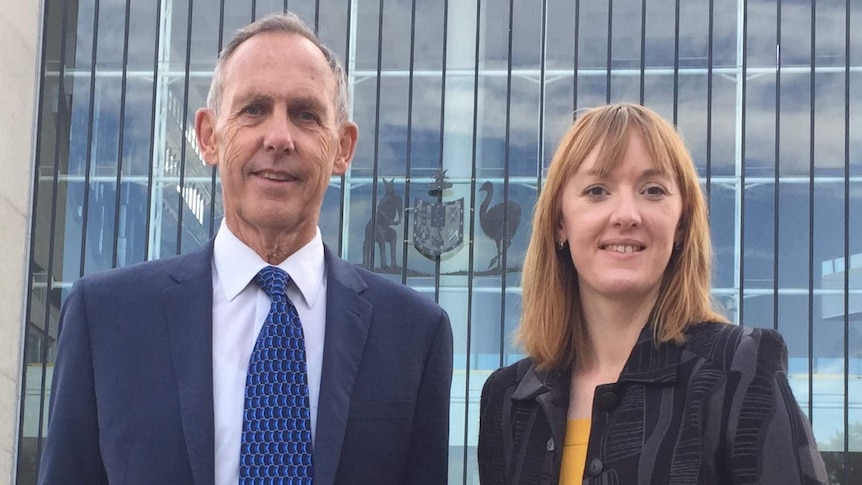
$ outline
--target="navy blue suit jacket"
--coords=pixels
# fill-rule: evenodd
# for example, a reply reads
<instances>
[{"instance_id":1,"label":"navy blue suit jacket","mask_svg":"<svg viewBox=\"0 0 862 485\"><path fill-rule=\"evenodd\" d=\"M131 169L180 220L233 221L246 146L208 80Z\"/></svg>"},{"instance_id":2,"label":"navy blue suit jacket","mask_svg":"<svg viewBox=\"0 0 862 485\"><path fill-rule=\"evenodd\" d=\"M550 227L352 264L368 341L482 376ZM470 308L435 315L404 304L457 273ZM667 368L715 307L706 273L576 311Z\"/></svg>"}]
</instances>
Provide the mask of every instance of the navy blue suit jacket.
<instances>
[{"instance_id":1,"label":"navy blue suit jacket","mask_svg":"<svg viewBox=\"0 0 862 485\"><path fill-rule=\"evenodd\" d=\"M192 254L139 264L83 278L73 287L62 309L58 354L55 366L47 440L41 460L39 482L43 484L160 484L204 485L214 483L214 433L212 343L212 244ZM448 316L439 306L412 290L355 267L331 254L326 248L327 296L325 343L314 454L315 484L445 484L447 480L449 399L452 367L452 335Z\"/></svg>"}]
</instances>

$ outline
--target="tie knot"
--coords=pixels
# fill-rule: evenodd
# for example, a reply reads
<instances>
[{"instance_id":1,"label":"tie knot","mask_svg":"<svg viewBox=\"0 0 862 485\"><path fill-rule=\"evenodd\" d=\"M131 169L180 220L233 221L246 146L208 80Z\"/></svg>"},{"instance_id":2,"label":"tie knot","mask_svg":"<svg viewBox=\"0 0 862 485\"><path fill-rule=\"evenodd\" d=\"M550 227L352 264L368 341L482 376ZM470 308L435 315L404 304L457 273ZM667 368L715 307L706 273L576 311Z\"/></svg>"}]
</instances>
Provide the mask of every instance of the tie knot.
<instances>
[{"instance_id":1,"label":"tie knot","mask_svg":"<svg viewBox=\"0 0 862 485\"><path fill-rule=\"evenodd\" d=\"M274 301L286 298L286 289L289 282L289 277L285 271L275 266L268 266L259 271L255 277L255 281L266 294Z\"/></svg>"}]
</instances>

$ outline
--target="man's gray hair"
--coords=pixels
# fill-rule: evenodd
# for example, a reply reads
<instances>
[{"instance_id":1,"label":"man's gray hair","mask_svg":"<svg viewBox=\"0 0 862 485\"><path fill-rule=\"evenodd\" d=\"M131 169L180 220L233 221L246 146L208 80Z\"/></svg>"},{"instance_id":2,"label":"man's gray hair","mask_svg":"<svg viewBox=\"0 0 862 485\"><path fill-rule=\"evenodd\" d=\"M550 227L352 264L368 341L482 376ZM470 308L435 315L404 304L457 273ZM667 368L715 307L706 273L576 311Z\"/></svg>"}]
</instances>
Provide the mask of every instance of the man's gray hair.
<instances>
[{"instance_id":1,"label":"man's gray hair","mask_svg":"<svg viewBox=\"0 0 862 485\"><path fill-rule=\"evenodd\" d=\"M346 72L334 52L322 43L311 29L297 16L291 12L270 14L252 23L237 31L236 35L225 45L220 54L214 70L207 98L207 107L217 114L219 113L223 86L224 66L234 52L242 43L259 34L273 33L296 34L309 40L322 52L336 81L335 105L336 113L336 120L340 123L348 120L348 107L349 97Z\"/></svg>"}]
</instances>

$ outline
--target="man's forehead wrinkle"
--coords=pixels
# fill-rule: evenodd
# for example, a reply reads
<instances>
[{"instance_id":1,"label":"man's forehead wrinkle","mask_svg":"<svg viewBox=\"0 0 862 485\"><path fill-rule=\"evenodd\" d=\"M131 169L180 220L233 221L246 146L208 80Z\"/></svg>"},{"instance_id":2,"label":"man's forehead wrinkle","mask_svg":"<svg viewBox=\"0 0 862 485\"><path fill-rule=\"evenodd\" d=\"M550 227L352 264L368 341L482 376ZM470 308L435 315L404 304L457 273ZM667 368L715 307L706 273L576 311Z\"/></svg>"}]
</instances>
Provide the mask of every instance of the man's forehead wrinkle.
<instances>
[{"instance_id":1,"label":"man's forehead wrinkle","mask_svg":"<svg viewBox=\"0 0 862 485\"><path fill-rule=\"evenodd\" d=\"M257 97L249 94L257 90L261 97L270 96L266 91L273 89L273 85L267 83L257 76L243 79L238 87L235 76L247 68L249 63L254 63L257 69L277 65L286 59L286 55L280 59L269 53L264 57L254 59L240 52L235 52L225 64L222 91L226 94L232 93L234 98L244 97L242 98ZM297 58L294 64L299 70L304 71L305 80L308 84L307 88L299 86L294 88L301 92L297 97L313 101L318 104L322 103L320 85L324 83L325 89L334 95L337 88L335 76L330 70L325 58L321 57L318 62L303 56L292 56Z\"/></svg>"}]
</instances>

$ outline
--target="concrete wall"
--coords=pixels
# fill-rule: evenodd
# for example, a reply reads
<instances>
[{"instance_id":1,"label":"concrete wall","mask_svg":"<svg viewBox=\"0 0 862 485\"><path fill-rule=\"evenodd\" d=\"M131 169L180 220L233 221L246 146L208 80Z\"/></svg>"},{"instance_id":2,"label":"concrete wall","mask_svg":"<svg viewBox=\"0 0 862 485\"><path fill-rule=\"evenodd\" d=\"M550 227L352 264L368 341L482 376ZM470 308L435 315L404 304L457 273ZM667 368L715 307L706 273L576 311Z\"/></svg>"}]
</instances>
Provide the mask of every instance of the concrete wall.
<instances>
[{"instance_id":1,"label":"concrete wall","mask_svg":"<svg viewBox=\"0 0 862 485\"><path fill-rule=\"evenodd\" d=\"M22 335L29 232L30 195L32 191L34 163L32 149L39 49L40 15L41 1L0 0L0 98L5 109L0 119L0 270L3 274L0 278L0 370L0 482L12 483L15 466L15 444L17 432Z\"/></svg>"}]
</instances>

